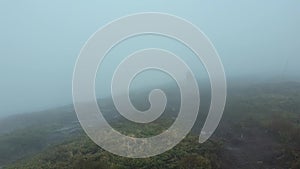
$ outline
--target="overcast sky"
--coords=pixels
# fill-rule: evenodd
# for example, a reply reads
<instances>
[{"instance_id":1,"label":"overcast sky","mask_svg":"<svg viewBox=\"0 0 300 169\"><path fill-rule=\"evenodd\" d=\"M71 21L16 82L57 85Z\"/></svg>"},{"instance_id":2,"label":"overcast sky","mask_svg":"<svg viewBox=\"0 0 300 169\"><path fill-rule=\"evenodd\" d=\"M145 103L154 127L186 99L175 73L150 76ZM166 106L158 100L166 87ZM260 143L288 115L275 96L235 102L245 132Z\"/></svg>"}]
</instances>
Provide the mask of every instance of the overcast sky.
<instances>
[{"instance_id":1,"label":"overcast sky","mask_svg":"<svg viewBox=\"0 0 300 169\"><path fill-rule=\"evenodd\" d=\"M90 36L103 25L122 16L139 12L161 12L173 14L189 20L201 29L210 39L217 49L225 68L227 76L270 75L282 77L294 74L295 78L299 78L300 66L300 0L253 0L249 1L225 0L208 0L204 1L198 0L181 1L169 0L145 0L141 1L133 0L119 1L113 0L101 1L53 0L49 1L31 0L0 0L0 116L40 110L72 103L72 95L71 90L73 69L81 47ZM155 36L138 39L134 39L128 44L141 47L151 46L151 42L158 41L162 47L180 49L165 40L157 40ZM176 51L188 55L184 49ZM124 55L121 49L117 55ZM137 43L139 39L143 43ZM122 48L128 48L128 45Z\"/></svg>"}]
</instances>

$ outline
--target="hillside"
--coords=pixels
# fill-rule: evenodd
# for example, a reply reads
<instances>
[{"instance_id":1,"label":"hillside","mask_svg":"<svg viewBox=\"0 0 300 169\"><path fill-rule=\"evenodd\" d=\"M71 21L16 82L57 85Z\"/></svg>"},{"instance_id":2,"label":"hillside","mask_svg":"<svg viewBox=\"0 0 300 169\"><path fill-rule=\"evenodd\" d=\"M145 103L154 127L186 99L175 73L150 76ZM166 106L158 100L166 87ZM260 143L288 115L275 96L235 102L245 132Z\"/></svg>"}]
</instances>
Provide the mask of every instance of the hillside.
<instances>
[{"instance_id":1,"label":"hillside","mask_svg":"<svg viewBox=\"0 0 300 169\"><path fill-rule=\"evenodd\" d=\"M204 144L197 144L197 136L201 128L205 114L199 115L197 122L189 136L173 149L165 153L155 157L144 159L129 159L113 155L96 146L85 134L77 121L75 111L69 106L42 112L10 117L0 124L2 133L0 139L0 165L5 165L5 168L107 168L165 168L209 168L236 169L271 168L289 168L296 169L300 167L300 84L295 82L287 83L270 83L251 86L241 86L229 88L228 99L223 118L217 130L211 139ZM114 128L124 133L141 137L157 134L171 126L176 113L169 113L175 105L169 105L165 116L148 125L142 125L128 122L119 116L105 115ZM17 127L12 128L13 121L18 123ZM106 111L114 111L113 107Z\"/></svg>"}]
</instances>

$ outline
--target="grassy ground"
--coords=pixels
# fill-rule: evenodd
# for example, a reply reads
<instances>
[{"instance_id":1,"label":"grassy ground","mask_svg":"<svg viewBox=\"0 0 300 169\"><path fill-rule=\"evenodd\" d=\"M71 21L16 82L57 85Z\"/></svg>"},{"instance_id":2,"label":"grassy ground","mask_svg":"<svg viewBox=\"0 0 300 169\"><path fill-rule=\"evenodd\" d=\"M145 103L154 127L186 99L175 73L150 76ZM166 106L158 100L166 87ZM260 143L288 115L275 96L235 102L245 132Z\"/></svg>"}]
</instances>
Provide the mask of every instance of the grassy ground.
<instances>
[{"instance_id":1,"label":"grassy ground","mask_svg":"<svg viewBox=\"0 0 300 169\"><path fill-rule=\"evenodd\" d=\"M222 120L217 130L211 139L207 142L203 144L198 144L198 130L195 130L177 146L171 150L155 157L144 159L130 159L117 156L107 152L97 146L87 138L80 128L79 124L73 124L74 116L64 115L65 119L60 119L61 122L67 122L67 125L60 125L64 123L47 123L34 125L1 135L0 140L0 163L7 164L5 168L28 168L32 169L49 168L87 168L124 169L128 168L133 169L164 169L191 168L232 169L287 168L296 169L300 168L300 84L296 83L280 83L276 84L268 84L238 88L229 89L227 104ZM124 134L128 134L140 137L155 135L169 127L173 122L172 118L165 117L148 125L142 125L121 121L115 121L113 127ZM201 129L201 122L195 128ZM61 117L58 112L56 119Z\"/></svg>"}]
</instances>

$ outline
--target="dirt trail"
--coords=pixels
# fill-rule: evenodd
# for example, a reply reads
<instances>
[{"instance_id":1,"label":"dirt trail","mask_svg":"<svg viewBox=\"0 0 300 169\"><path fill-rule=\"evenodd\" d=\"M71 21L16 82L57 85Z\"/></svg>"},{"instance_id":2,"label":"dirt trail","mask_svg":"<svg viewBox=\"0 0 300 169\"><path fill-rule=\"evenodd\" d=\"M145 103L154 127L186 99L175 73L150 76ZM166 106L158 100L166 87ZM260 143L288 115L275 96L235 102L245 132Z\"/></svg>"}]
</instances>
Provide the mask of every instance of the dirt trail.
<instances>
[{"instance_id":1,"label":"dirt trail","mask_svg":"<svg viewBox=\"0 0 300 169\"><path fill-rule=\"evenodd\" d=\"M282 154L279 142L275 139L266 131L256 126L251 126L253 127L247 129L238 131L235 129L229 130L225 130L228 132L223 134L224 142L224 151L222 152L223 166L222 168L227 169L276 169L285 168L282 166L278 166L278 161L282 156Z\"/></svg>"}]
</instances>

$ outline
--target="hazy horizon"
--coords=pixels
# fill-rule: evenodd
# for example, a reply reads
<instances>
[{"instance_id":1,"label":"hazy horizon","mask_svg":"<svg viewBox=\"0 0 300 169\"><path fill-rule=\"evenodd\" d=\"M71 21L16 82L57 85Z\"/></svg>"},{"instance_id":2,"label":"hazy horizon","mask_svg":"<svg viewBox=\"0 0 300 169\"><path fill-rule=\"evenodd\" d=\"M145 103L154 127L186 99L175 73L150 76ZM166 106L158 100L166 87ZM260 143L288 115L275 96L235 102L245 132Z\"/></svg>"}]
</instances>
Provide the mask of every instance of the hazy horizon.
<instances>
[{"instance_id":1,"label":"hazy horizon","mask_svg":"<svg viewBox=\"0 0 300 169\"><path fill-rule=\"evenodd\" d=\"M161 1L156 0L139 2L129 1L124 2L112 1L77 2L47 1L42 2L34 0L22 1L11 1L5 0L0 2L0 19L1 23L0 32L1 57L0 68L1 77L0 92L0 117L15 114L38 111L70 104L72 103L72 78L74 66L80 50L88 38L101 27L113 20L126 15L141 12L158 12L169 13L187 19L202 30L212 42L217 50L222 61L228 78L239 77L263 78L267 77L271 79L299 81L300 77L300 55L300 2L296 0L282 1L261 1L255 0L250 2L222 1L201 1L195 0L187 2ZM96 91L106 92L110 76L116 64L123 58L134 50L149 47L159 47L166 48L181 56L188 63L199 78L206 77L203 67L198 67L190 51L179 46L178 42L173 42L169 39L161 39L161 37L148 36L129 39L127 43L119 46L117 50L110 53L107 60L110 64L98 72L97 85ZM168 79L165 75L157 76L147 74L147 78L157 78L153 81L167 81ZM141 77L134 86L143 86L147 83ZM107 87L100 88L103 84Z\"/></svg>"}]
</instances>

